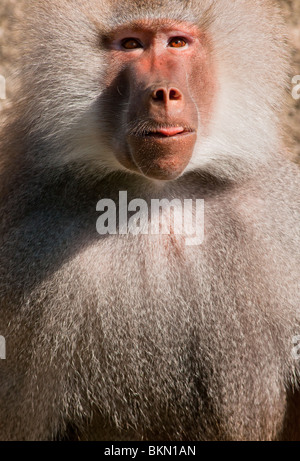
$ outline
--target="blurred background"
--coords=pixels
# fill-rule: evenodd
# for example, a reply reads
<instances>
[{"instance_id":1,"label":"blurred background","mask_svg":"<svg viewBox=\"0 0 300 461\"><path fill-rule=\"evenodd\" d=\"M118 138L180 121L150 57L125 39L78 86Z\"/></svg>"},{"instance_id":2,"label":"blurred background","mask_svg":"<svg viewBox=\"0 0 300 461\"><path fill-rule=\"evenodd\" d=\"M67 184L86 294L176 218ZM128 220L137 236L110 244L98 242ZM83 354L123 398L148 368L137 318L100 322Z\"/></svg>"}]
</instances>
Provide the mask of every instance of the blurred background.
<instances>
[{"instance_id":1,"label":"blurred background","mask_svg":"<svg viewBox=\"0 0 300 461\"><path fill-rule=\"evenodd\" d=\"M13 21L22 17L22 10L23 6L27 0L0 0L0 75L3 75L7 80L6 100L0 100L0 112L4 107L8 107L10 103L10 99L13 89L9 77L13 71L16 54L17 32L12 32L12 27ZM300 75L300 0L276 0L281 5L288 24L292 51L291 70L290 72L291 80L294 75ZM287 144L291 149L295 157L300 161L300 100L293 100L291 93L287 97L287 108L284 120L286 127L286 140ZM291 84L291 92L292 90L292 82Z\"/></svg>"}]
</instances>

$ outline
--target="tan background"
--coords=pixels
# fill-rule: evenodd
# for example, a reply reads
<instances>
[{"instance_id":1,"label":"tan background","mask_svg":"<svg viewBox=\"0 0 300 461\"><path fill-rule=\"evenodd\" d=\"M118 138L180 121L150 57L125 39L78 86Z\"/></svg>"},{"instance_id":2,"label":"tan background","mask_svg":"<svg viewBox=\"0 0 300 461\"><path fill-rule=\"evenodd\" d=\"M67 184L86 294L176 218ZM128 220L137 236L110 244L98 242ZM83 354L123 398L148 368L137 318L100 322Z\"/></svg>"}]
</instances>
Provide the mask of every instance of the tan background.
<instances>
[{"instance_id":1,"label":"tan background","mask_svg":"<svg viewBox=\"0 0 300 461\"><path fill-rule=\"evenodd\" d=\"M17 32L11 33L13 17L22 18L22 6L25 0L0 0L0 74L7 78L7 100L3 101L0 100L0 110L9 105L12 88L9 78L13 69L16 52L16 46L12 42L17 39ZM282 6L289 25L290 35L293 50L291 68L291 77L294 75L300 75L300 0L277 0ZM300 160L300 100L296 101L289 95L287 110L287 133L288 131L287 141L295 154Z\"/></svg>"}]
</instances>

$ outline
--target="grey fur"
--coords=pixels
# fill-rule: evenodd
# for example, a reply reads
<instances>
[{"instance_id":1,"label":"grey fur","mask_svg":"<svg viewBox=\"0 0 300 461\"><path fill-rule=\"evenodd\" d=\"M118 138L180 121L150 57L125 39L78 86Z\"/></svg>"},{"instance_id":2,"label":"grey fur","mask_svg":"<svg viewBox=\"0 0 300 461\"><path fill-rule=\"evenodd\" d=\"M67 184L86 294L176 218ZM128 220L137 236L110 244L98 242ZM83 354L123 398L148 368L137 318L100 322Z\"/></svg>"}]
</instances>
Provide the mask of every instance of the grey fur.
<instances>
[{"instance_id":1,"label":"grey fur","mask_svg":"<svg viewBox=\"0 0 300 461\"><path fill-rule=\"evenodd\" d=\"M22 90L1 140L1 159L0 334L6 338L6 360L0 361L0 438L4 440L100 439L123 440L256 440L299 439L298 366L291 353L293 336L299 334L300 290L300 175L298 167L284 157L277 124L287 68L282 25L273 2L253 0L123 2L70 0L65 2L41 2L28 15ZM179 180L159 186L140 176L135 176L109 164L108 133L103 125L101 136L95 135L95 108L104 88L98 88L106 73L105 52L98 47L97 33L106 33L114 22L123 20L126 13L126 22L142 17L168 17L193 20L212 31L221 92L238 90L230 108L225 96L215 128L220 126L223 111L223 131L207 142L205 152L196 151L191 166ZM96 232L96 203L101 198L117 198L119 190L127 190L130 198L205 198L205 240L202 246L188 248L179 236L99 236Z\"/></svg>"}]
</instances>

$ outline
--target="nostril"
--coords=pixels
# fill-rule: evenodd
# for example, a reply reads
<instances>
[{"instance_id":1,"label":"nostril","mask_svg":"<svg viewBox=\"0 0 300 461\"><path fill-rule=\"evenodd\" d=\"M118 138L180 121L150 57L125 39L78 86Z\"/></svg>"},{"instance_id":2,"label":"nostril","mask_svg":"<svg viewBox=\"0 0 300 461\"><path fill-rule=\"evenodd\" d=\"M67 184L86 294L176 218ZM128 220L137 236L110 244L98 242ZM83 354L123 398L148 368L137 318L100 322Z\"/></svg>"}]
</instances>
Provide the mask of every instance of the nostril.
<instances>
[{"instance_id":1,"label":"nostril","mask_svg":"<svg viewBox=\"0 0 300 461\"><path fill-rule=\"evenodd\" d=\"M179 90L175 89L171 89L169 92L169 99L172 100L180 100L182 97L181 92L180 94Z\"/></svg>"},{"instance_id":2,"label":"nostril","mask_svg":"<svg viewBox=\"0 0 300 461\"><path fill-rule=\"evenodd\" d=\"M178 89L174 88L169 89L165 88L161 88L157 89L152 92L152 97L155 101L159 101L167 103L168 101L172 101L181 100L182 98L182 94Z\"/></svg>"},{"instance_id":3,"label":"nostril","mask_svg":"<svg viewBox=\"0 0 300 461\"><path fill-rule=\"evenodd\" d=\"M164 101L165 97L165 93L163 89L160 89L153 92L153 99L160 101Z\"/></svg>"}]
</instances>

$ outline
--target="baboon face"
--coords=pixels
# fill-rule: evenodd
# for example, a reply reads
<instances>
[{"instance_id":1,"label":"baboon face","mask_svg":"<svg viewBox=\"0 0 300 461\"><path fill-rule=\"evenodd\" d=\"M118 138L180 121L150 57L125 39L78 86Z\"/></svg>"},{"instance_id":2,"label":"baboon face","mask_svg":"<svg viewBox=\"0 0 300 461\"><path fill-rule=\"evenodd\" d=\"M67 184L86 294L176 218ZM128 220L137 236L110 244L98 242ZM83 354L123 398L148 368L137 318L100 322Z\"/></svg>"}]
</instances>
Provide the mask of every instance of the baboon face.
<instances>
[{"instance_id":1,"label":"baboon face","mask_svg":"<svg viewBox=\"0 0 300 461\"><path fill-rule=\"evenodd\" d=\"M151 178L167 180L176 178L182 173L190 161L197 139L206 129L211 113L213 86L213 72L206 37L194 25L184 22L172 22L165 20L137 21L127 26L122 26L115 29L106 40L110 63L107 67L107 89L104 97L106 109L103 113L116 136L111 139L112 149L118 161L129 170L135 171Z\"/></svg>"}]
</instances>

